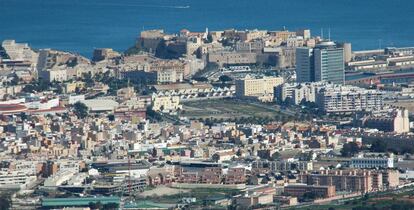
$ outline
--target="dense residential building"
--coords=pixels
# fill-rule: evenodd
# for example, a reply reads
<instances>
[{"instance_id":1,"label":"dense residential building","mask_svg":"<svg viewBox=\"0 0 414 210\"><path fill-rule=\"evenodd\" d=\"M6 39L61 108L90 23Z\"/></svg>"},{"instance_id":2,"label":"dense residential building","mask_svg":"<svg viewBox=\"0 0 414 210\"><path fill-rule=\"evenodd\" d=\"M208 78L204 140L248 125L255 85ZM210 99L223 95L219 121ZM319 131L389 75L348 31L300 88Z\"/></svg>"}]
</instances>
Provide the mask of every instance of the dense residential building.
<instances>
[{"instance_id":1,"label":"dense residential building","mask_svg":"<svg viewBox=\"0 0 414 210\"><path fill-rule=\"evenodd\" d=\"M182 74L177 75L177 72L173 70L160 70L162 71L157 71L157 83L161 84L166 83L174 83L179 82L183 80Z\"/></svg>"},{"instance_id":2,"label":"dense residential building","mask_svg":"<svg viewBox=\"0 0 414 210\"><path fill-rule=\"evenodd\" d=\"M288 161L283 160L279 161L256 161L252 163L252 167L254 168L258 168L262 169L266 168L272 171L277 172L283 172L296 170L301 171L312 171L313 169L313 162L311 161Z\"/></svg>"},{"instance_id":3,"label":"dense residential building","mask_svg":"<svg viewBox=\"0 0 414 210\"><path fill-rule=\"evenodd\" d=\"M364 117L360 120L362 120L362 126L365 127L370 128L374 128L382 131L389 132L402 133L406 133L410 131L409 119L409 115L408 110L404 109L400 110L401 109L397 109L395 110L394 110L390 113L386 113L386 115L374 116L370 116Z\"/></svg>"},{"instance_id":4,"label":"dense residential building","mask_svg":"<svg viewBox=\"0 0 414 210\"><path fill-rule=\"evenodd\" d=\"M273 203L273 196L272 194L268 194L262 193L264 194L249 194L237 196L234 199L236 204L240 206L245 209L250 208L248 207L254 206L260 204L268 204Z\"/></svg>"},{"instance_id":5,"label":"dense residential building","mask_svg":"<svg viewBox=\"0 0 414 210\"><path fill-rule=\"evenodd\" d=\"M180 100L178 96L161 96L153 95L152 102L152 109L155 111L168 112L172 111L176 111L177 109L181 109L182 107L180 104Z\"/></svg>"},{"instance_id":6,"label":"dense residential building","mask_svg":"<svg viewBox=\"0 0 414 210\"><path fill-rule=\"evenodd\" d=\"M256 53L248 52L235 52L221 51L223 52L219 52L209 53L208 58L208 62L212 63L216 63L220 66L233 65L239 65L254 64L257 62Z\"/></svg>"},{"instance_id":7,"label":"dense residential building","mask_svg":"<svg viewBox=\"0 0 414 210\"><path fill-rule=\"evenodd\" d=\"M1 45L5 52L8 56L10 60L17 61L27 61L34 65L35 66L37 62L38 56L38 54L31 49L27 43L18 43L17 44L15 40L4 40Z\"/></svg>"},{"instance_id":8,"label":"dense residential building","mask_svg":"<svg viewBox=\"0 0 414 210\"><path fill-rule=\"evenodd\" d=\"M355 168L394 168L394 156L393 154L384 156L361 154L361 155L351 158L351 162L350 167Z\"/></svg>"},{"instance_id":9,"label":"dense residential building","mask_svg":"<svg viewBox=\"0 0 414 210\"><path fill-rule=\"evenodd\" d=\"M414 51L410 48L378 50L352 53L350 44L338 44L315 37L306 29L296 31L240 30L206 31L192 32L184 28L177 34L168 34L161 30L142 31L134 47L121 54L107 48L99 48L94 51L92 60L75 53L47 49L33 50L25 45L6 40L0 50L0 97L0 188L12 193L12 209L83 207L87 208L120 209L200 209L273 209L290 205L318 203L347 198L355 199L363 193L382 191L386 194L407 192L396 189L411 185L412 158L408 155L414 150L414 141L409 120L409 102L414 94L413 85L403 84L406 78L384 77L378 73L375 80L366 79L357 86L344 85L344 62L361 70L374 62L384 61L388 67L397 68L411 65ZM167 199L169 203L158 203L163 196L174 196L188 194L180 200ZM374 73L351 72L351 77L371 77ZM395 151L396 156L374 151ZM146 197L137 202L133 197ZM276 100L279 104L267 103Z\"/></svg>"},{"instance_id":10,"label":"dense residential building","mask_svg":"<svg viewBox=\"0 0 414 210\"><path fill-rule=\"evenodd\" d=\"M353 86L331 86L323 89L317 93L316 98L316 103L321 109L327 113L348 113L360 111L369 111L380 110L383 106L383 92L376 90L369 90Z\"/></svg>"},{"instance_id":11,"label":"dense residential building","mask_svg":"<svg viewBox=\"0 0 414 210\"><path fill-rule=\"evenodd\" d=\"M118 57L120 57L120 53L117 52L110 48L97 48L99 49L95 49L93 53L92 61L97 62L108 59L112 59Z\"/></svg>"},{"instance_id":12,"label":"dense residential building","mask_svg":"<svg viewBox=\"0 0 414 210\"><path fill-rule=\"evenodd\" d=\"M398 179L394 178L397 176L398 178L398 172L391 170L379 171L361 170L355 169L357 170L323 170L317 173L304 173L299 175L300 182L310 185L335 186L335 191L345 191L360 192L364 193L374 191L381 190L385 187L394 187L398 185Z\"/></svg>"},{"instance_id":13,"label":"dense residential building","mask_svg":"<svg viewBox=\"0 0 414 210\"><path fill-rule=\"evenodd\" d=\"M315 102L316 100L316 92L320 90L324 85L328 85L329 84L319 83L285 83L283 84L275 87L274 90L274 94L276 101L283 102L292 103L290 104L298 105L302 103L303 102Z\"/></svg>"},{"instance_id":14,"label":"dense residential building","mask_svg":"<svg viewBox=\"0 0 414 210\"><path fill-rule=\"evenodd\" d=\"M34 187L36 180L37 182L37 178L35 174L28 173L24 171L17 171L13 172L9 172L11 173L5 172L1 172L0 175L0 189L5 190L23 190L30 189L33 185Z\"/></svg>"},{"instance_id":15,"label":"dense residential building","mask_svg":"<svg viewBox=\"0 0 414 210\"><path fill-rule=\"evenodd\" d=\"M333 197L336 195L335 186L332 185L328 186L318 186L302 184L290 184L284 187L284 193L287 195L295 196L300 197L306 194L307 193L311 193L317 197L320 198L328 198Z\"/></svg>"}]
</instances>

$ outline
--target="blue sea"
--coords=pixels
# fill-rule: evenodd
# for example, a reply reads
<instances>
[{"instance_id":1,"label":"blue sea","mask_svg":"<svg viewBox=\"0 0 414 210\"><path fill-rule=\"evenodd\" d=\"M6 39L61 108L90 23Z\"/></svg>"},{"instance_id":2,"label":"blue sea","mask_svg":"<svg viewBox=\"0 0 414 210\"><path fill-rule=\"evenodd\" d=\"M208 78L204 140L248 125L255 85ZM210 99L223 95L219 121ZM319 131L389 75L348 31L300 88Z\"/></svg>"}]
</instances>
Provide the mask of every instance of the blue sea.
<instances>
[{"instance_id":1,"label":"blue sea","mask_svg":"<svg viewBox=\"0 0 414 210\"><path fill-rule=\"evenodd\" d=\"M192 31L204 31L207 26L211 30L220 30L228 28L245 29L260 29L279 30L285 27L292 31L302 28L311 28L313 35L320 35L322 27L327 38L329 28L333 40L351 42L356 50L376 49L380 47L391 46L414 46L414 0L409 0L0 0L0 40L9 39L14 39L20 42L28 42L33 48L51 48L75 52L90 57L94 48L107 47L122 51L133 45L141 29L164 29L168 32L176 33L181 29L186 28Z\"/></svg>"}]
</instances>

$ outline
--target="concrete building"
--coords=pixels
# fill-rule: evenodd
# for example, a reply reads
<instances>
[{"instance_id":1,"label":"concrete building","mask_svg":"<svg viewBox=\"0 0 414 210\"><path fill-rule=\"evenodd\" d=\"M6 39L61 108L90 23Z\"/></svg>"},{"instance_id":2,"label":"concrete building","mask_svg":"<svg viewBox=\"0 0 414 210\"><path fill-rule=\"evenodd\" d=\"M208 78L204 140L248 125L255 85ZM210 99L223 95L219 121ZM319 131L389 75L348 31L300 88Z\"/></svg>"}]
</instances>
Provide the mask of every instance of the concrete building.
<instances>
[{"instance_id":1,"label":"concrete building","mask_svg":"<svg viewBox=\"0 0 414 210\"><path fill-rule=\"evenodd\" d=\"M58 69L52 69L54 70L49 70L41 71L39 72L39 76L40 78L45 80L49 82L54 82L54 81L58 82L62 82L67 80L68 79L67 70L63 69L62 70Z\"/></svg>"},{"instance_id":2,"label":"concrete building","mask_svg":"<svg viewBox=\"0 0 414 210\"><path fill-rule=\"evenodd\" d=\"M247 97L256 97L265 95L269 95L273 96L273 89L277 86L283 84L284 80L282 77L270 77L256 78L252 78L248 76L249 77L243 78L245 79L236 80L236 96L240 98Z\"/></svg>"},{"instance_id":3,"label":"concrete building","mask_svg":"<svg viewBox=\"0 0 414 210\"><path fill-rule=\"evenodd\" d=\"M297 105L300 105L302 101L311 102L315 102L316 100L316 92L322 87L327 84L321 83L284 83L284 84L277 86L274 88L274 92L275 100L279 102L285 102Z\"/></svg>"},{"instance_id":4,"label":"concrete building","mask_svg":"<svg viewBox=\"0 0 414 210\"><path fill-rule=\"evenodd\" d=\"M386 69L388 65L386 61L370 59L368 60L356 61L352 61L347 63L347 68L357 71L360 70L369 70Z\"/></svg>"},{"instance_id":5,"label":"concrete building","mask_svg":"<svg viewBox=\"0 0 414 210\"><path fill-rule=\"evenodd\" d=\"M388 115L384 116L369 116L362 119L362 126L365 127L372 128L387 132L404 133L408 132L410 131L410 127L409 116L408 110L404 109L402 110L393 110L393 112Z\"/></svg>"},{"instance_id":6,"label":"concrete building","mask_svg":"<svg viewBox=\"0 0 414 210\"><path fill-rule=\"evenodd\" d=\"M327 113L347 113L359 111L369 111L378 110L383 107L383 94L381 91L373 90L369 90L353 86L348 86L339 85L335 86L329 86L323 89L316 94L316 103L321 109Z\"/></svg>"},{"instance_id":7,"label":"concrete building","mask_svg":"<svg viewBox=\"0 0 414 210\"><path fill-rule=\"evenodd\" d=\"M94 49L93 56L92 60L95 62L98 62L103 60L115 58L120 56L120 53L117 52L110 48L97 48L99 49Z\"/></svg>"},{"instance_id":8,"label":"concrete building","mask_svg":"<svg viewBox=\"0 0 414 210\"><path fill-rule=\"evenodd\" d=\"M345 79L344 62L344 53L343 48L337 48L334 42L323 42L319 44L314 48L314 58L315 64L314 62L315 74L315 81L319 81L330 82L337 84L343 84Z\"/></svg>"},{"instance_id":9,"label":"concrete building","mask_svg":"<svg viewBox=\"0 0 414 210\"><path fill-rule=\"evenodd\" d=\"M364 193L373 191L371 171L365 171L353 170L349 171L335 170L330 171L326 170L327 171L321 171L318 173L309 174L311 173L304 173L299 175L299 181L308 185L327 186L335 186L336 191L364 192Z\"/></svg>"},{"instance_id":10,"label":"concrete building","mask_svg":"<svg viewBox=\"0 0 414 210\"><path fill-rule=\"evenodd\" d=\"M37 179L37 177L33 174L29 174L23 171L15 171L11 172L1 172L0 175L0 189L8 190L13 189L18 189L16 190L25 189L29 189L34 183Z\"/></svg>"},{"instance_id":11,"label":"concrete building","mask_svg":"<svg viewBox=\"0 0 414 210\"><path fill-rule=\"evenodd\" d=\"M43 185L46 187L56 187L61 185L65 182L69 180L76 175L76 172L72 170L60 170L59 172L51 176L46 179Z\"/></svg>"},{"instance_id":12,"label":"concrete building","mask_svg":"<svg viewBox=\"0 0 414 210\"><path fill-rule=\"evenodd\" d=\"M255 168L266 168L272 170L270 171L279 172L283 172L295 170L302 171L309 171L313 170L313 162L311 161L290 161L282 160L280 161L256 161L252 163L252 167Z\"/></svg>"},{"instance_id":13,"label":"concrete building","mask_svg":"<svg viewBox=\"0 0 414 210\"><path fill-rule=\"evenodd\" d=\"M297 30L296 33L297 36L301 36L306 40L311 38L311 31L308 29L299 29L301 30Z\"/></svg>"},{"instance_id":14,"label":"concrete building","mask_svg":"<svg viewBox=\"0 0 414 210\"><path fill-rule=\"evenodd\" d=\"M31 49L27 43L16 43L15 40L5 40L2 42L2 46L6 53L9 57L11 60L18 61L27 61L35 65L37 62L38 54Z\"/></svg>"},{"instance_id":15,"label":"concrete building","mask_svg":"<svg viewBox=\"0 0 414 210\"><path fill-rule=\"evenodd\" d=\"M276 37L274 38L280 39L285 42L289 39L287 38L296 37L297 35L297 33L296 32L286 31L288 30L285 30L281 31L270 31L269 33L270 35Z\"/></svg>"},{"instance_id":16,"label":"concrete building","mask_svg":"<svg viewBox=\"0 0 414 210\"><path fill-rule=\"evenodd\" d=\"M351 158L351 162L350 167L355 168L369 168L367 169L376 168L394 168L394 156L392 153L391 155L382 157L373 155L360 155L356 157Z\"/></svg>"},{"instance_id":17,"label":"concrete building","mask_svg":"<svg viewBox=\"0 0 414 210\"><path fill-rule=\"evenodd\" d=\"M299 83L316 81L315 80L315 72L314 63L313 52L313 48L303 47L301 47L296 49L296 75L297 79L295 80Z\"/></svg>"},{"instance_id":18,"label":"concrete building","mask_svg":"<svg viewBox=\"0 0 414 210\"><path fill-rule=\"evenodd\" d=\"M309 185L326 186L335 186L336 191L345 191L365 193L375 191L382 190L385 188L393 188L398 186L399 182L398 178L400 172L392 170L381 170L377 171L373 170L365 170L355 169L353 170L323 170L318 172L310 173L305 172L298 176L299 182L304 183Z\"/></svg>"},{"instance_id":19,"label":"concrete building","mask_svg":"<svg viewBox=\"0 0 414 210\"><path fill-rule=\"evenodd\" d=\"M119 105L116 101L108 99L91 99L87 100L81 101L83 103L87 106L90 112L101 112L114 111L116 107L120 106Z\"/></svg>"},{"instance_id":20,"label":"concrete building","mask_svg":"<svg viewBox=\"0 0 414 210\"><path fill-rule=\"evenodd\" d=\"M156 50L160 43L163 41L165 34L163 30L149 30L145 31L140 32L140 36L137 41L136 46L137 48L142 49L146 51L151 53L155 53Z\"/></svg>"},{"instance_id":21,"label":"concrete building","mask_svg":"<svg viewBox=\"0 0 414 210\"><path fill-rule=\"evenodd\" d=\"M240 206L243 209L247 209L252 206L260 204L269 204L273 203L273 195L271 194L264 194L266 193L258 194L250 194L246 193L246 195L240 195L233 198L236 204Z\"/></svg>"},{"instance_id":22,"label":"concrete building","mask_svg":"<svg viewBox=\"0 0 414 210\"><path fill-rule=\"evenodd\" d=\"M219 65L221 67L228 65L244 65L255 64L257 61L256 53L248 52L238 52L222 51L220 52L213 52L208 54L208 62L211 63L215 63Z\"/></svg>"},{"instance_id":23,"label":"concrete building","mask_svg":"<svg viewBox=\"0 0 414 210\"><path fill-rule=\"evenodd\" d=\"M159 59L161 60L156 60L149 63L150 67L149 67L151 72L170 72L175 71L176 77L177 78L187 78L191 75L191 71L190 67L191 67L187 61L183 60L163 60Z\"/></svg>"},{"instance_id":24,"label":"concrete building","mask_svg":"<svg viewBox=\"0 0 414 210\"><path fill-rule=\"evenodd\" d=\"M152 100L152 109L155 111L160 111L165 112L176 111L177 109L181 109L182 107L180 104L180 98L177 96L161 96L153 95Z\"/></svg>"},{"instance_id":25,"label":"concrete building","mask_svg":"<svg viewBox=\"0 0 414 210\"><path fill-rule=\"evenodd\" d=\"M350 43L342 43L341 46L344 50L344 62L346 63L350 62L353 58L352 53L352 44Z\"/></svg>"},{"instance_id":26,"label":"concrete building","mask_svg":"<svg viewBox=\"0 0 414 210\"><path fill-rule=\"evenodd\" d=\"M320 186L301 184L290 184L284 187L284 193L287 195L299 197L303 196L306 193L312 193L318 198L328 198L333 197L336 195L335 186L332 185L328 186Z\"/></svg>"},{"instance_id":27,"label":"concrete building","mask_svg":"<svg viewBox=\"0 0 414 210\"><path fill-rule=\"evenodd\" d=\"M159 84L170 83L174 83L179 82L183 80L183 75L181 74L177 75L177 72L173 70L163 70L161 71L157 71L157 83Z\"/></svg>"},{"instance_id":28,"label":"concrete building","mask_svg":"<svg viewBox=\"0 0 414 210\"><path fill-rule=\"evenodd\" d=\"M325 41L320 43L314 48L305 47L301 47L296 49L296 66L297 82L311 82L315 81L330 82L337 84L343 84L345 79L344 64L344 49L337 47L335 43L330 41Z\"/></svg>"}]
</instances>

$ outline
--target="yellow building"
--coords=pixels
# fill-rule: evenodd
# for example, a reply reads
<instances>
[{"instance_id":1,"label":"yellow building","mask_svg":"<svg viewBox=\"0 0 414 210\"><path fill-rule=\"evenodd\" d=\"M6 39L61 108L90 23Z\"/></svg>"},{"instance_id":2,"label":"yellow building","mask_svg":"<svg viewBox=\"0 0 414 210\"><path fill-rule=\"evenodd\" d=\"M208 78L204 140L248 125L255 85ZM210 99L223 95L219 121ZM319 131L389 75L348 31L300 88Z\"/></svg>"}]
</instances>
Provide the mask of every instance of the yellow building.
<instances>
[{"instance_id":1,"label":"yellow building","mask_svg":"<svg viewBox=\"0 0 414 210\"><path fill-rule=\"evenodd\" d=\"M176 111L177 109L181 109L182 107L180 104L180 100L178 96L158 96L154 95L152 98L152 109L155 111L168 112L172 111Z\"/></svg>"},{"instance_id":2,"label":"yellow building","mask_svg":"<svg viewBox=\"0 0 414 210\"><path fill-rule=\"evenodd\" d=\"M240 98L245 97L262 97L267 95L272 96L274 87L283 84L284 80L282 77L273 77L253 78L247 77L245 78L240 80L236 80L236 96Z\"/></svg>"},{"instance_id":3,"label":"yellow building","mask_svg":"<svg viewBox=\"0 0 414 210\"><path fill-rule=\"evenodd\" d=\"M84 88L85 85L84 82L78 81L74 82L68 83L65 84L65 92L68 93L72 93L76 91L76 88L80 89Z\"/></svg>"}]
</instances>

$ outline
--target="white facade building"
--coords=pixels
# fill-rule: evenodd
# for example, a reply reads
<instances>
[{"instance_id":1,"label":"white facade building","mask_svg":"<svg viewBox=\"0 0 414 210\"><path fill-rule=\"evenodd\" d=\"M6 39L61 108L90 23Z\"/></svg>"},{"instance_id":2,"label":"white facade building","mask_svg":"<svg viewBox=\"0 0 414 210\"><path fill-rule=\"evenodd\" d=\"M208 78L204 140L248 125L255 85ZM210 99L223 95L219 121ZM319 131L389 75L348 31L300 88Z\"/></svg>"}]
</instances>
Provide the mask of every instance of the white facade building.
<instances>
[{"instance_id":1,"label":"white facade building","mask_svg":"<svg viewBox=\"0 0 414 210\"><path fill-rule=\"evenodd\" d=\"M0 171L0 189L19 189L17 190L23 189L27 189L36 182L37 178L35 175L30 175L28 174L23 171L19 171L9 172L2 171L1 173Z\"/></svg>"},{"instance_id":2,"label":"white facade building","mask_svg":"<svg viewBox=\"0 0 414 210\"><path fill-rule=\"evenodd\" d=\"M361 111L372 111L381 109L383 106L383 92L376 90L370 90L357 87L351 86L336 85L325 88L318 92L316 96L316 103L321 109L327 113L343 113Z\"/></svg>"},{"instance_id":3,"label":"white facade building","mask_svg":"<svg viewBox=\"0 0 414 210\"><path fill-rule=\"evenodd\" d=\"M384 157L372 156L363 156L355 157L351 159L351 165L349 165L353 168L394 168L394 157L392 154L388 157L389 156Z\"/></svg>"}]
</instances>

